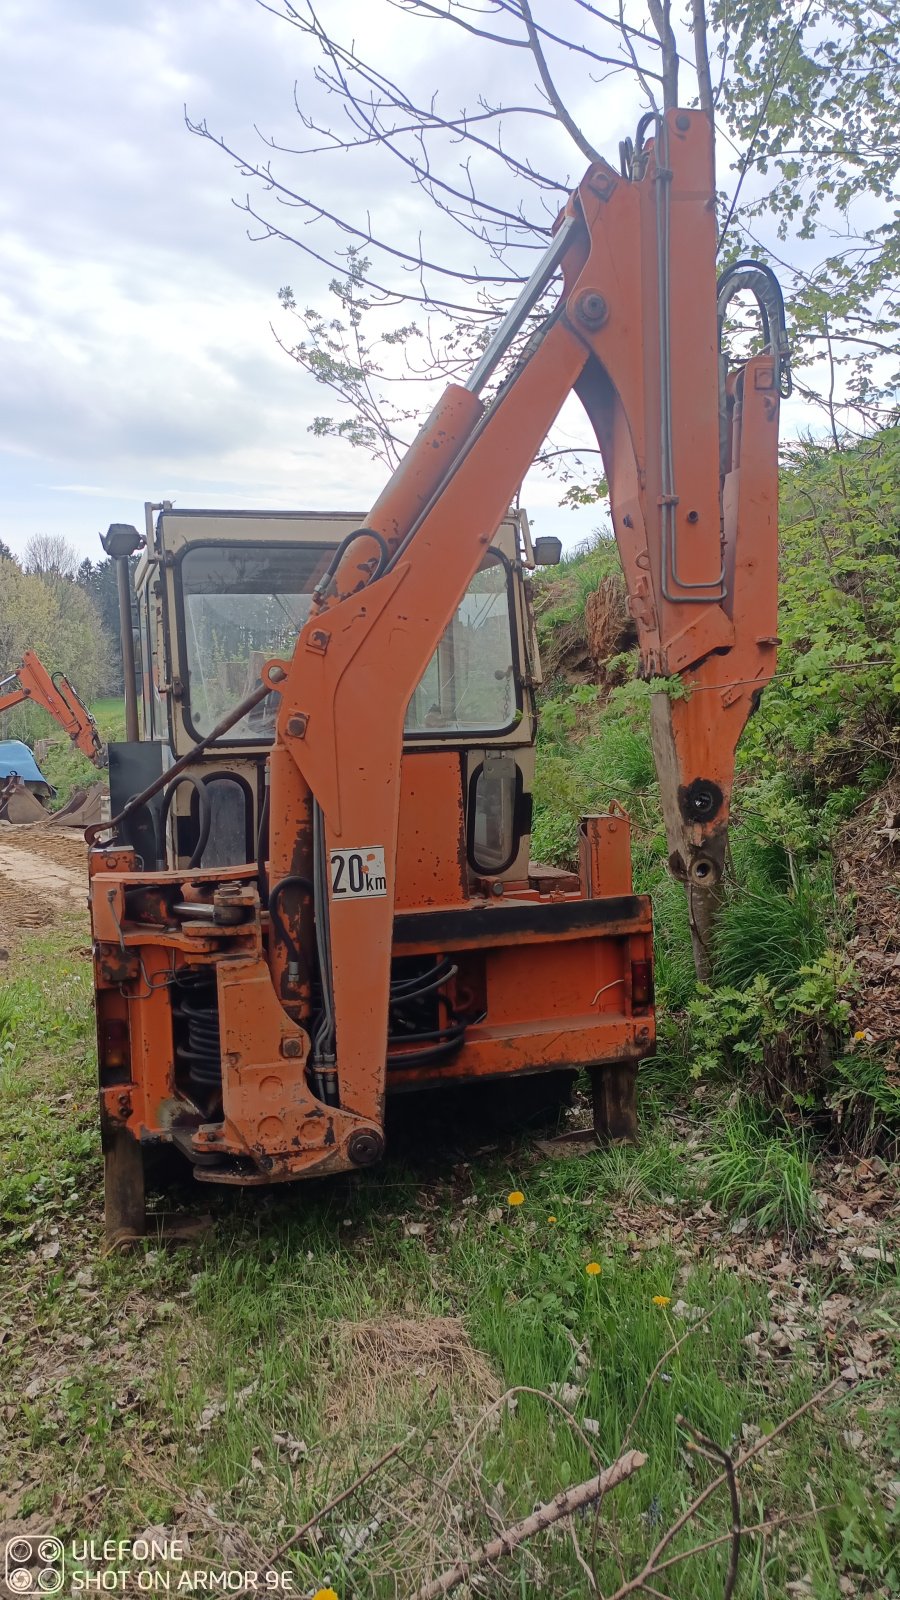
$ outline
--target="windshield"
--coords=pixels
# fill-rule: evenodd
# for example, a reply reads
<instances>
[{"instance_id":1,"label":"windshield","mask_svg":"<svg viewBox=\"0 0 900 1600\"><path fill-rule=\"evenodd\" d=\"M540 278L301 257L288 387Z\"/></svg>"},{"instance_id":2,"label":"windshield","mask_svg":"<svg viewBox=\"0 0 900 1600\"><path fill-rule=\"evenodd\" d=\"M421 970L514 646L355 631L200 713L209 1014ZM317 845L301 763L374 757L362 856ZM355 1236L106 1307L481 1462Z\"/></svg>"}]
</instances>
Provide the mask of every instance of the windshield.
<instances>
[{"instance_id":1,"label":"windshield","mask_svg":"<svg viewBox=\"0 0 900 1600\"><path fill-rule=\"evenodd\" d=\"M329 565L334 545L268 546L209 545L189 547L180 562L181 604L189 683L184 703L185 724L196 739L208 734L227 712L257 685L262 665L272 657L289 659L312 604L312 592ZM505 731L516 719L516 696L508 570L502 557L489 551L473 580L410 702L404 727L414 736ZM228 739L267 743L272 739L280 696L273 692L234 727Z\"/></svg>"},{"instance_id":2,"label":"windshield","mask_svg":"<svg viewBox=\"0 0 900 1600\"><path fill-rule=\"evenodd\" d=\"M189 699L184 706L187 728L198 738L208 734L227 712L258 685L262 667L269 658L290 658L299 632L311 608L314 587L326 570L334 549L331 545L238 546L230 545L189 546L180 564L181 590L189 682ZM258 742L272 740L279 696L270 694L232 729L229 738Z\"/></svg>"},{"instance_id":3,"label":"windshield","mask_svg":"<svg viewBox=\"0 0 900 1600\"><path fill-rule=\"evenodd\" d=\"M502 732L512 724L517 713L508 571L502 557L490 551L472 580L408 707L404 729L408 734Z\"/></svg>"}]
</instances>

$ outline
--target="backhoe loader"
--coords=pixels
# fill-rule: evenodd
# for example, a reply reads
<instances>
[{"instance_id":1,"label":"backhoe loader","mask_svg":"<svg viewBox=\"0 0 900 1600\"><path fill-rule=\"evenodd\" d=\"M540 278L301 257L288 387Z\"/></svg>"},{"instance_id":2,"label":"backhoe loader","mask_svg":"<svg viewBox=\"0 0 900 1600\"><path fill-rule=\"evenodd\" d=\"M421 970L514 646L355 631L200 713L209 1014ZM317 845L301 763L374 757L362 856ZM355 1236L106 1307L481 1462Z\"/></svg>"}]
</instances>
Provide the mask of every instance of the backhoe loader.
<instances>
[{"instance_id":1,"label":"backhoe loader","mask_svg":"<svg viewBox=\"0 0 900 1600\"><path fill-rule=\"evenodd\" d=\"M135 579L141 642L142 737L110 748L113 823L88 831L107 1226L112 1238L139 1234L144 1226L143 1154L156 1142L174 1145L204 1184L267 1184L363 1168L383 1155L386 1095L476 1081L557 1083L586 1068L601 1137L634 1138L636 1069L654 1047L651 905L632 885L628 818L618 809L581 821L577 874L531 864L529 844L539 668L526 571L549 554L510 505L567 395L579 395L602 450L612 521L652 700L652 731L672 870L699 896L722 877L736 743L776 664L778 400L790 389L783 306L774 277L761 263L737 263L715 284L716 226L710 126L704 113L678 110L644 120L614 167L595 162L561 212L544 257L465 385L450 385L368 516L196 511L151 504ZM759 306L762 348L731 371L720 347L728 301L746 289ZM484 394L529 320L538 324L489 397Z\"/></svg>"}]
</instances>

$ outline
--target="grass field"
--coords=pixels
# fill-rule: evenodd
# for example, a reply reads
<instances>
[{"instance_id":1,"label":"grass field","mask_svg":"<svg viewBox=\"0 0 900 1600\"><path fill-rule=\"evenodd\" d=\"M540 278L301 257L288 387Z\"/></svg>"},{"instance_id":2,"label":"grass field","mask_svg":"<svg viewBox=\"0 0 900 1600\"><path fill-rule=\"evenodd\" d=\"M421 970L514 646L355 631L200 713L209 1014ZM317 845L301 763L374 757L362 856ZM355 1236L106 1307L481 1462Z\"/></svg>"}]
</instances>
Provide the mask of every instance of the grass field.
<instances>
[{"instance_id":1,"label":"grass field","mask_svg":"<svg viewBox=\"0 0 900 1600\"><path fill-rule=\"evenodd\" d=\"M743 1525L770 1525L743 1542L737 1592L740 1597L891 1595L900 1592L896 1539L900 1413L891 1348L900 1324L894 1179L869 1165L812 1170L806 1242L780 1232L781 1212L761 1235L748 1217L715 1210L704 1194L717 1124L664 1111L651 1073L642 1108L644 1135L640 1149L549 1160L531 1139L481 1133L473 1107L408 1106L383 1167L345 1180L245 1193L185 1186L157 1202L187 1237L124 1256L104 1256L86 924L77 917L13 950L0 1000L0 1215L4 1232L0 1333L2 1453L0 1520L7 1531L50 1526L62 1536L132 1538L153 1527L188 1540L192 1564L288 1570L299 1595L412 1596L422 1579L616 1457L627 1437L647 1463L592 1513L531 1540L455 1592L471 1596L612 1596L719 1468L688 1446L679 1414L724 1450L748 1449L833 1379L837 1386L740 1472ZM723 1593L727 1541L666 1570L648 1591L682 1599ZM667 1550L669 1556L729 1534L730 1506L721 1488ZM394 1445L399 1452L294 1549L273 1560L292 1534ZM512 1385L540 1391L499 1400Z\"/></svg>"}]
</instances>

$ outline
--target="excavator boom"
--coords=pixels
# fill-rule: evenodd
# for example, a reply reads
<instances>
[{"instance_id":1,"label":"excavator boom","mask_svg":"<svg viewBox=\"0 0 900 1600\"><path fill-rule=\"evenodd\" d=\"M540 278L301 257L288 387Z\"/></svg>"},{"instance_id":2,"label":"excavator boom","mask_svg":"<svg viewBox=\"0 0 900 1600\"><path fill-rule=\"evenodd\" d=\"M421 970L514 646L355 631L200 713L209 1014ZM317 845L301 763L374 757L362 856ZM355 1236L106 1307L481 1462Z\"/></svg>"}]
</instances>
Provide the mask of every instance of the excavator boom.
<instances>
[{"instance_id":1,"label":"excavator boom","mask_svg":"<svg viewBox=\"0 0 900 1600\"><path fill-rule=\"evenodd\" d=\"M0 714L20 704L28 702L42 707L68 735L73 745L97 766L104 766L106 761L105 749L94 719L67 678L61 673L51 674L43 665L34 651L24 651L21 665L0 684Z\"/></svg>"},{"instance_id":2,"label":"excavator boom","mask_svg":"<svg viewBox=\"0 0 900 1600\"><path fill-rule=\"evenodd\" d=\"M386 1039L404 714L413 690L509 504L570 391L578 392L597 435L609 484L611 510L646 677L660 681L651 721L673 871L693 886L708 888L721 877L737 740L775 666L777 570L777 438L784 355L775 325L766 352L750 359L723 393L717 333L716 230L710 126L703 112L672 111L655 122L655 139L633 154L629 174L596 162L568 202L547 255L465 388L450 386L326 585L289 661L266 669L283 694L272 764L272 872L289 874L298 849L298 785L289 779L290 802L282 803L284 754L298 771L314 823L319 905L335 853L374 843L388 892L362 901L329 899L328 945L319 955L330 982L330 1020L321 1040L323 1058L337 1056L343 1104L376 1123L382 1116L384 1073L372 1041ZM564 277L561 299L489 405L478 395L547 281L559 269Z\"/></svg>"}]
</instances>

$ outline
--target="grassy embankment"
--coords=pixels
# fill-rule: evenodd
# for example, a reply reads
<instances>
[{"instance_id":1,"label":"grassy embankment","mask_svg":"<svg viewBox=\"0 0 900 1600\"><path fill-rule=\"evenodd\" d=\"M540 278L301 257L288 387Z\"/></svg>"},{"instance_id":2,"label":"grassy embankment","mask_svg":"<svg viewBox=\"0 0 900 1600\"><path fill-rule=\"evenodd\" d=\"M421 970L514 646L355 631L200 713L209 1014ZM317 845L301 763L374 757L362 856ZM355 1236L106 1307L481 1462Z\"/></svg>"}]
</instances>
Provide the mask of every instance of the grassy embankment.
<instances>
[{"instance_id":1,"label":"grassy embankment","mask_svg":"<svg viewBox=\"0 0 900 1600\"><path fill-rule=\"evenodd\" d=\"M535 804L535 852L539 859L571 863L578 816L619 800L632 815L636 883L655 903L657 978L663 1036L656 1071L669 1097L742 1088L741 1106L728 1114L747 1121L747 1144L757 1143L760 1125L804 1151L826 1143L894 1155L900 1135L900 1003L896 978L900 936L900 830L900 574L895 487L900 475L900 429L839 454L804 446L783 476L778 670L739 746L727 900L714 941L715 988L699 994L694 981L685 895L666 873L666 846L649 735L649 688L634 679L635 654L614 545L604 539L540 580L537 593L545 679Z\"/></svg>"}]
</instances>

